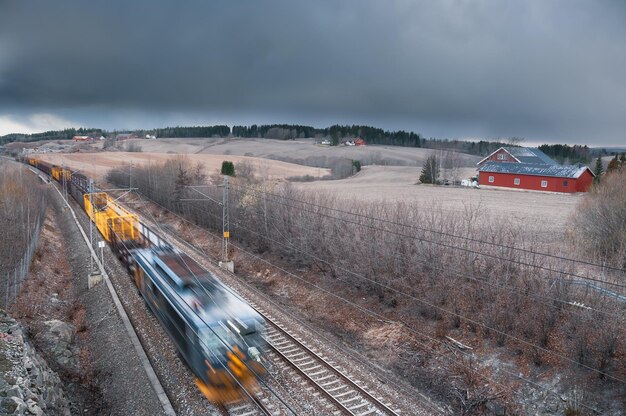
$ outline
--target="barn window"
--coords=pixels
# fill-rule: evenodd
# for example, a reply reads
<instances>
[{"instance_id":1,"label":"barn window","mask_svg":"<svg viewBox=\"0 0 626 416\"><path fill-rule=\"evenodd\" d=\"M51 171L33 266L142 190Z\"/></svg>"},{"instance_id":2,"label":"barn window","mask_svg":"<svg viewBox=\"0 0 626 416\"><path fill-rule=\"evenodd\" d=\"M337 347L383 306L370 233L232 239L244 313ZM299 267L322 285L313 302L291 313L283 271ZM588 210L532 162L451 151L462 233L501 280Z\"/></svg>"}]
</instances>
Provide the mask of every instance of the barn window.
<instances>
[{"instance_id":1,"label":"barn window","mask_svg":"<svg viewBox=\"0 0 626 416\"><path fill-rule=\"evenodd\" d=\"M500 160L507 160L507 155L503 153L501 153L497 155L497 159Z\"/></svg>"},{"instance_id":2,"label":"barn window","mask_svg":"<svg viewBox=\"0 0 626 416\"><path fill-rule=\"evenodd\" d=\"M514 185L520 185L520 178L514 178Z\"/></svg>"},{"instance_id":3,"label":"barn window","mask_svg":"<svg viewBox=\"0 0 626 416\"><path fill-rule=\"evenodd\" d=\"M541 183L541 187L546 188L548 185L548 181L546 180L542 180Z\"/></svg>"},{"instance_id":4,"label":"barn window","mask_svg":"<svg viewBox=\"0 0 626 416\"><path fill-rule=\"evenodd\" d=\"M566 187L568 186L568 181L563 181L563 186Z\"/></svg>"},{"instance_id":5,"label":"barn window","mask_svg":"<svg viewBox=\"0 0 626 416\"><path fill-rule=\"evenodd\" d=\"M494 181L494 176L489 176L488 181L489 179L489 183L493 183Z\"/></svg>"}]
</instances>

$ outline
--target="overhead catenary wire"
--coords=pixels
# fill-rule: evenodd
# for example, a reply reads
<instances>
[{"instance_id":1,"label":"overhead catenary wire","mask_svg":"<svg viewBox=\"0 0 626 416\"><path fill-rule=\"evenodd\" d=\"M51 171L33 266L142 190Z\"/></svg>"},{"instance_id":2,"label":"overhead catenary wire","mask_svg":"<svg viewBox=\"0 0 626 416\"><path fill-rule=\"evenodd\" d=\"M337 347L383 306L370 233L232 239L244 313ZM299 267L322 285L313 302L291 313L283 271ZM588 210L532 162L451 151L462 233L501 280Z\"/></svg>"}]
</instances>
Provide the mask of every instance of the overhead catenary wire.
<instances>
[{"instance_id":1,"label":"overhead catenary wire","mask_svg":"<svg viewBox=\"0 0 626 416\"><path fill-rule=\"evenodd\" d=\"M209 351L245 394L263 413L266 413L264 409L260 407L251 393L246 389L232 372L223 359L212 350L202 338L199 332L195 330L192 326L188 326L197 337L199 342L204 346L207 351ZM210 329L213 334L233 355L235 352L225 340L215 332L215 331L200 315L196 316ZM172 291L180 301L184 303L187 307L193 310L193 306L188 303L183 297L174 290ZM131 250L117 234L114 230L113 231L120 242L127 251ZM245 366L250 369L245 362L241 361ZM288 406L286 407L290 410L293 410ZM294 415L297 413L291 411Z\"/></svg>"},{"instance_id":2,"label":"overhead catenary wire","mask_svg":"<svg viewBox=\"0 0 626 416\"><path fill-rule=\"evenodd\" d=\"M283 268L272 263L267 260L256 255L233 243L232 245L236 247L247 255L267 264L287 274L332 296L360 310L360 311L382 320L388 320L385 316L355 303L321 287L312 283L301 277L294 274ZM559 394L551 389L547 389L536 383L519 375L504 369L499 370L503 372L554 395L559 397ZM403 327L415 334L442 345L446 345L443 342L423 333L408 325L404 322L400 321ZM476 370L469 366L456 360L452 360L448 357L439 353L437 354L473 371ZM479 373L477 373L480 377L504 387L506 387L495 380L486 377ZM472 358L473 356L461 351L462 355ZM584 404L582 405L591 410L596 410ZM420 343L425 348L429 348L425 343Z\"/></svg>"},{"instance_id":3,"label":"overhead catenary wire","mask_svg":"<svg viewBox=\"0 0 626 416\"><path fill-rule=\"evenodd\" d=\"M538 349L544 352L590 370L619 382L626 383L626 380L613 376L595 368L586 365L570 358L548 349L532 343L516 336L489 326L483 323L424 300L388 285L354 272L342 266L338 266L309 253L305 253L309 256L350 274L353 276L369 282L383 288L391 291L399 295L404 296L445 313L449 314L458 318L479 326L527 345ZM403 289L410 289L408 286ZM271 240L277 243L279 243L275 240Z\"/></svg>"},{"instance_id":4,"label":"overhead catenary wire","mask_svg":"<svg viewBox=\"0 0 626 416\"><path fill-rule=\"evenodd\" d=\"M317 215L355 225L362 226L377 231L385 232L390 234L440 246L455 250L461 251L508 262L514 264L530 267L546 271L554 272L554 270L540 265L528 263L519 260L509 259L492 254L478 251L463 247L458 246L413 235L402 233L355 221L346 218L342 218L306 209L307 208L298 207L282 202L275 200L276 203L301 211ZM626 285L607 281L573 273L567 273L568 275L582 279L626 289ZM232 189L236 192L242 192L234 188Z\"/></svg>"},{"instance_id":5,"label":"overhead catenary wire","mask_svg":"<svg viewBox=\"0 0 626 416\"><path fill-rule=\"evenodd\" d=\"M520 247L505 245L489 241L431 229L411 224L404 224L394 221L386 219L374 217L356 212L347 211L341 209L303 201L283 195L276 194L268 191L263 191L254 187L241 184L237 185L230 185L234 188L238 187L248 189L254 192L260 192L270 196L288 200L310 206L366 219L403 227L432 233L445 236L488 245L524 252L529 254L542 256L566 261L574 263L583 264L604 269L626 273L626 269L611 266L573 258L560 256L550 253L541 252Z\"/></svg>"},{"instance_id":6,"label":"overhead catenary wire","mask_svg":"<svg viewBox=\"0 0 626 416\"><path fill-rule=\"evenodd\" d=\"M279 266L274 264L267 260L248 251L239 245L232 243L232 245L245 254L271 266L290 276L294 277L302 282L319 290L348 304L364 313L384 321L388 321L388 318L378 313L344 298L339 295L308 281L308 280L289 271ZM501 371L526 383L555 396L560 397L558 393L520 375L502 368ZM400 321L400 323L410 332L442 345L446 345L441 341L419 331L405 323ZM441 357L445 358L472 370L472 368L465 365L442 354L437 352ZM595 412L597 410L581 402L582 406ZM495 380L486 378L483 374L477 373L482 378L500 384ZM163 206L161 207L174 214L175 216L179 217L181 216L175 213ZM464 356L469 356L466 352L460 351ZM429 348L426 344L420 343L425 348ZM198 225L188 221L192 225L199 227Z\"/></svg>"},{"instance_id":7,"label":"overhead catenary wire","mask_svg":"<svg viewBox=\"0 0 626 416\"><path fill-rule=\"evenodd\" d=\"M214 352L209 349L207 344L202 339L199 333L192 328L192 331L198 336L198 340L210 351L242 390L259 409L265 414L265 411L256 401L254 397L249 393L236 377L218 356ZM254 370L249 367L243 360L242 363L256 376L259 381L267 387L269 391L277 397L285 406L288 409L295 415L296 414L291 407L284 402L274 391L271 387L267 386ZM210 329L213 334L230 352L234 354L236 353L228 343L221 337L214 330L202 317L198 315L198 318ZM131 248L129 248L123 240L111 226L109 230L111 230L127 252L130 252ZM174 290L172 292L188 307L193 310L192 306ZM160 230L161 228L159 222L153 221ZM194 274L194 277L197 281L197 278ZM187 265L187 269L191 270ZM176 253L180 256L180 253Z\"/></svg>"}]
</instances>

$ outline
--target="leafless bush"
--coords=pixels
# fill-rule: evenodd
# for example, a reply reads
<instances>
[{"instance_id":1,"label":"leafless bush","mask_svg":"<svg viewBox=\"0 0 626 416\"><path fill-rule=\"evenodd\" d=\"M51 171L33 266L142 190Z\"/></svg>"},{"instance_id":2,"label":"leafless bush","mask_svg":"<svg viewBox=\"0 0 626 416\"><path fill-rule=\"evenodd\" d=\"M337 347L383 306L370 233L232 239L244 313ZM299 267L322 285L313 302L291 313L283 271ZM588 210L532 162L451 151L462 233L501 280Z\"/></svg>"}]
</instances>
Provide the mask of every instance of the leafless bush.
<instances>
[{"instance_id":1,"label":"leafless bush","mask_svg":"<svg viewBox=\"0 0 626 416\"><path fill-rule=\"evenodd\" d=\"M580 251L588 257L590 252L597 261L606 261L619 267L626 267L626 169L605 176L599 185L594 186L579 206L574 215L571 230L571 234L574 238L573 244L581 249Z\"/></svg>"},{"instance_id":2,"label":"leafless bush","mask_svg":"<svg viewBox=\"0 0 626 416\"><path fill-rule=\"evenodd\" d=\"M287 178L288 181L293 182L311 182L316 180L319 179L315 177L307 174L308 175L296 176L292 176Z\"/></svg>"},{"instance_id":3,"label":"leafless bush","mask_svg":"<svg viewBox=\"0 0 626 416\"><path fill-rule=\"evenodd\" d=\"M46 192L39 179L26 168L7 161L1 160L0 165L0 235L3 235L0 239L0 277L13 268L25 252L37 220L42 214L46 206Z\"/></svg>"},{"instance_id":4,"label":"leafless bush","mask_svg":"<svg viewBox=\"0 0 626 416\"><path fill-rule=\"evenodd\" d=\"M235 170L237 177L247 182L253 182L256 180L255 175L255 167L250 161L244 160L239 162L235 166Z\"/></svg>"},{"instance_id":5,"label":"leafless bush","mask_svg":"<svg viewBox=\"0 0 626 416\"><path fill-rule=\"evenodd\" d=\"M348 177L352 175L352 161L349 159L333 159L331 163L330 162L331 175L333 179L343 179Z\"/></svg>"},{"instance_id":6,"label":"leafless bush","mask_svg":"<svg viewBox=\"0 0 626 416\"><path fill-rule=\"evenodd\" d=\"M112 137L108 137L104 140L103 145L103 149L108 149L113 148L116 146L116 142L115 138Z\"/></svg>"},{"instance_id":7,"label":"leafless bush","mask_svg":"<svg viewBox=\"0 0 626 416\"><path fill-rule=\"evenodd\" d=\"M127 142L125 150L128 152L142 152L142 148L138 143L134 142Z\"/></svg>"}]
</instances>

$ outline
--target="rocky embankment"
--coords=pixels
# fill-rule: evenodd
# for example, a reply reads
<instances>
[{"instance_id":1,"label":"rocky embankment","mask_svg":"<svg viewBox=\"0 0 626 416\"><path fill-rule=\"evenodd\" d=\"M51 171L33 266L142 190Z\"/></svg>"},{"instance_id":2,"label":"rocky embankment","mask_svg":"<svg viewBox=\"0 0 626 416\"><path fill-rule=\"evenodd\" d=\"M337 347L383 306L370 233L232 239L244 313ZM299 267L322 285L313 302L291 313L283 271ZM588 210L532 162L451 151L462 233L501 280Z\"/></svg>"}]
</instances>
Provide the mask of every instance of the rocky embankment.
<instances>
[{"instance_id":1,"label":"rocky embankment","mask_svg":"<svg viewBox=\"0 0 626 416\"><path fill-rule=\"evenodd\" d=\"M30 342L25 336L22 326L15 320L4 312L0 310L0 415L70 415L70 409L59 377L33 347ZM62 322L58 321L48 324L52 328L48 333L47 340L54 344L59 353L61 359L68 356L65 342L68 329Z\"/></svg>"}]
</instances>

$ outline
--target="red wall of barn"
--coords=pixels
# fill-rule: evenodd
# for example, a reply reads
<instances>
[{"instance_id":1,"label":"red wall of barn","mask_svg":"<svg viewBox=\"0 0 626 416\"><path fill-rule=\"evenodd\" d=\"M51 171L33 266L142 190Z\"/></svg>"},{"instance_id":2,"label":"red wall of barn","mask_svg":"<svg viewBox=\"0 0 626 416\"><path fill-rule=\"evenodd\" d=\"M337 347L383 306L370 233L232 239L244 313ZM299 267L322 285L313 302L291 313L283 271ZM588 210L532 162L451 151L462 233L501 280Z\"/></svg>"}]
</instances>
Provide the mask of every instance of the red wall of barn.
<instances>
[{"instance_id":1,"label":"red wall of barn","mask_svg":"<svg viewBox=\"0 0 626 416\"><path fill-rule=\"evenodd\" d=\"M577 192L587 192L591 186L593 182L594 177L593 176L589 170L585 170L585 171L578 179L576 183Z\"/></svg>"},{"instance_id":2,"label":"red wall of barn","mask_svg":"<svg viewBox=\"0 0 626 416\"><path fill-rule=\"evenodd\" d=\"M503 173L499 173L479 172L479 184L482 185L506 187L520 189L524 189L567 193L582 192L587 191L592 182L593 177L587 169L578 179L572 179L549 177L526 175ZM520 178L520 185L514 185L514 178ZM541 187L542 179L547 181L547 187ZM489 176L494 176L494 182L489 182ZM563 184L567 181L567 187Z\"/></svg>"}]
</instances>

